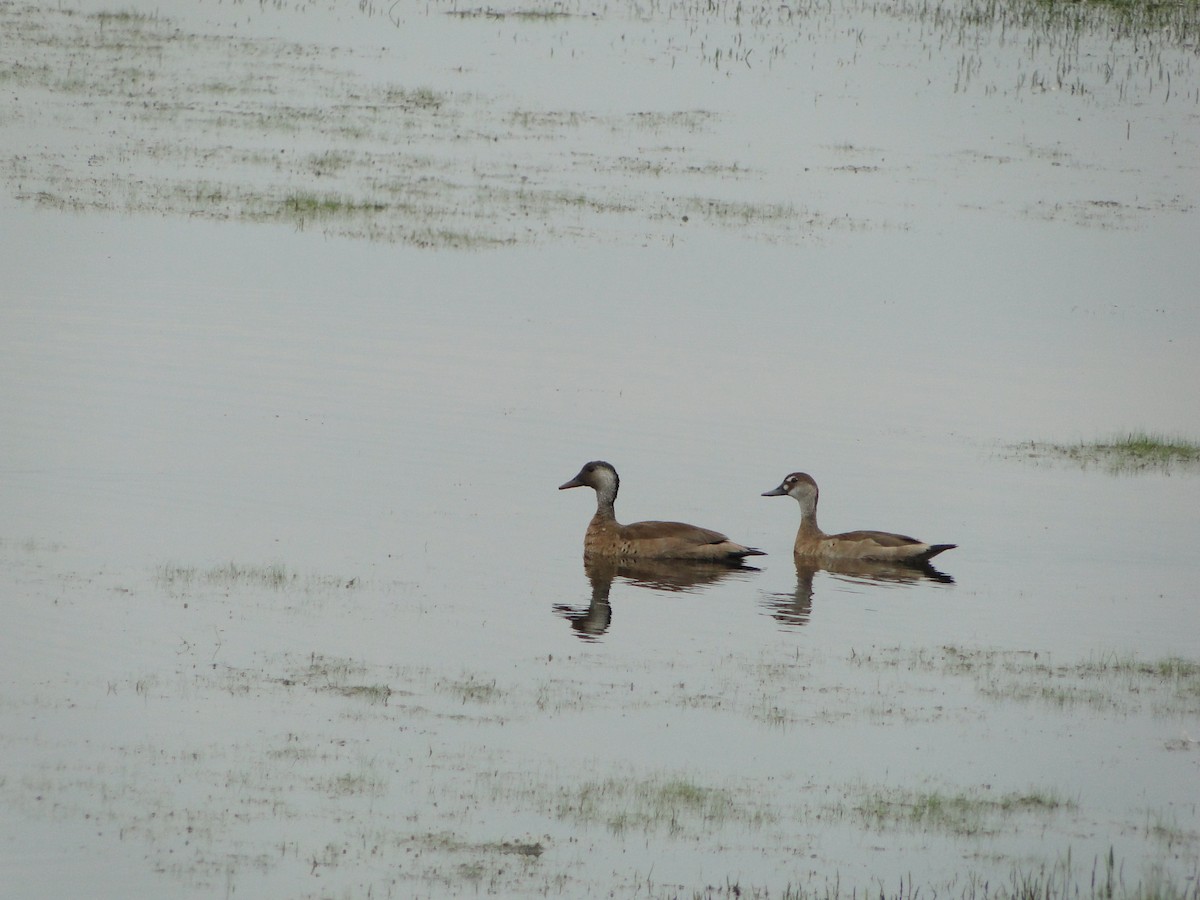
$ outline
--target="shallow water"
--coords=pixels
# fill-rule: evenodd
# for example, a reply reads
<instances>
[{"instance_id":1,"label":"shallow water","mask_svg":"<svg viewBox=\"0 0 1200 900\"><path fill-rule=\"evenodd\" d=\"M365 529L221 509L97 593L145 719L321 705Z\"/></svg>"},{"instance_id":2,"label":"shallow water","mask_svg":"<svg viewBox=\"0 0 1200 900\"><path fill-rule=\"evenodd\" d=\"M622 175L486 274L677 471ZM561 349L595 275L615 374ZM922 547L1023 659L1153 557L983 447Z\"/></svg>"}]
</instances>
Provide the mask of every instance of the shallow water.
<instances>
[{"instance_id":1,"label":"shallow water","mask_svg":"<svg viewBox=\"0 0 1200 900\"><path fill-rule=\"evenodd\" d=\"M1200 868L1196 677L1159 672L1162 659L1200 660L1196 607L1198 478L1186 468L1121 476L1021 458L1011 443L1100 439L1126 429L1200 434L1200 313L1195 303L1197 76L1190 51L1143 45L1119 78L1096 74L1121 41L1080 51L1060 90L1032 77L1053 70L1018 26L959 45L930 21L850 6L807 14L800 28L673 7L551 19L343 8L198 5L150 21L5 5L4 170L0 368L0 549L8 623L0 638L0 855L15 896L249 895L649 894L913 884L953 890L1072 859L1082 883L1111 847L1130 886L1159 872L1182 884ZM749 570L693 585L677 573L617 573L602 604L579 555L592 497L554 488L598 456L621 470L620 517L692 520L769 551ZM960 545L935 561L945 580L797 572L789 555L798 515L791 500L758 496L796 468L819 479L825 529L884 528ZM281 198L302 193L380 199L379 207L290 217ZM959 814L917 817L919 796L966 797ZM89 57L127 70L123 86L68 64Z\"/></svg>"}]
</instances>

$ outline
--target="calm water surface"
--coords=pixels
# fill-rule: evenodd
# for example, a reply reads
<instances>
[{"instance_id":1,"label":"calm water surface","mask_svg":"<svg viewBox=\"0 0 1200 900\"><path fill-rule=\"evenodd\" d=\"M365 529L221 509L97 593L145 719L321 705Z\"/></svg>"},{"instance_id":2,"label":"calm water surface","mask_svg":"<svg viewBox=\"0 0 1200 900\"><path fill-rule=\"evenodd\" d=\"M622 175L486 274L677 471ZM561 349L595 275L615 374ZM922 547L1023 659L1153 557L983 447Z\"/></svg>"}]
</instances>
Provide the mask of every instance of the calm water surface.
<instances>
[{"instance_id":1,"label":"calm water surface","mask_svg":"<svg viewBox=\"0 0 1200 900\"><path fill-rule=\"evenodd\" d=\"M916 23L833 12L795 33L713 19L524 19L402 11L399 22L349 9L267 10L195 4L174 20L186 34L244 37L275 67L280 46L321 65L272 89L325 100L392 84L472 102L419 139L479 196L479 233L511 229L519 203L483 189L516 164L546 190L620 199L624 212L543 205L502 248L427 247L341 232L337 224L225 221L170 199L174 165L144 150L156 140L209 142L183 115L88 131L89 117L125 103L64 85L13 78L3 125L17 148L4 167L0 364L0 555L7 624L0 637L0 861L16 896L251 896L690 895L709 886L891 888L902 878L951 890L1072 859L1084 875L1112 847L1130 887L1160 871L1181 884L1200 868L1200 712L1190 683L1139 671L1170 657L1200 661L1196 597L1199 479L1189 470L1118 475L1015 457L1012 442L1094 440L1131 428L1200 435L1200 309L1195 302L1197 90L1193 59L1171 57L1172 97L1140 75L1083 93L1027 87L1046 62L985 41L973 83L954 90L960 55L930 51ZM674 518L716 528L769 553L736 573L586 572L579 551L594 497L555 489L591 458L608 458L622 473L621 519ZM797 468L818 478L825 529L883 528L960 546L937 559L937 579L796 569L789 553L799 514L790 499L759 496ZM369 187L357 167L303 177L246 158L203 175L242 193L267 185ZM320 127L284 132L225 126L224 146L321 144ZM965 819L918 818L911 812L923 796L967 797ZM505 138L531 120L486 109L550 116L549 132L520 146ZM211 47L188 47L198 84L218 77ZM753 66L729 67L712 55L740 34ZM124 161L87 187L89 154ZM96 25L91 4L55 28ZM191 81L164 78L158 90L187 98ZM658 176L637 171L634 158L671 162ZM638 131L626 117L651 111L666 118ZM378 138L336 133L342 153Z\"/></svg>"}]
</instances>

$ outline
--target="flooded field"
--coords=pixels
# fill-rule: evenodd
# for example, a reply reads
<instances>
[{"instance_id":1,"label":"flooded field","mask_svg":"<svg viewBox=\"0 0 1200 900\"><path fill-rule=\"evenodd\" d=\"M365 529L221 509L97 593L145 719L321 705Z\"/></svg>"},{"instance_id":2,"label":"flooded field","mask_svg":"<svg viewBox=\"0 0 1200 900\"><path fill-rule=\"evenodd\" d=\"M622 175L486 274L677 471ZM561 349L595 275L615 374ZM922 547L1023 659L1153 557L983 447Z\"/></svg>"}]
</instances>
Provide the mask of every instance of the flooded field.
<instances>
[{"instance_id":1,"label":"flooded field","mask_svg":"<svg viewBox=\"0 0 1200 900\"><path fill-rule=\"evenodd\" d=\"M535 5L73 2L0 2L0 423L0 873L12 897L877 896L1197 897L1200 890L1200 470L1187 452L1147 465L1112 464L1102 448L1130 432L1199 441L1200 12L1192 5L929 3ZM694 521L768 553L743 569L583 565L591 491L555 489L593 458L620 470L619 518ZM957 545L926 571L794 564L797 505L761 495L797 469L818 479L825 529L881 528Z\"/></svg>"}]
</instances>

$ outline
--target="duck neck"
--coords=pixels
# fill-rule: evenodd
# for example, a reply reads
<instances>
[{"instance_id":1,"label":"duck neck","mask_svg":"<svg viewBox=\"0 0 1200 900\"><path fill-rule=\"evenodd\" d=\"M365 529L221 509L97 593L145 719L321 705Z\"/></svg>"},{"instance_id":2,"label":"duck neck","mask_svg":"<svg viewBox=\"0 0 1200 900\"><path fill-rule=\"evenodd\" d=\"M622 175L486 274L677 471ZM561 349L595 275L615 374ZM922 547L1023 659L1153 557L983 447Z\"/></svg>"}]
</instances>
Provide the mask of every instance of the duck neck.
<instances>
[{"instance_id":1,"label":"duck neck","mask_svg":"<svg viewBox=\"0 0 1200 900\"><path fill-rule=\"evenodd\" d=\"M601 486L596 489L597 508L595 516L595 520L610 521L615 521L615 502L618 489L614 486Z\"/></svg>"},{"instance_id":2,"label":"duck neck","mask_svg":"<svg viewBox=\"0 0 1200 900\"><path fill-rule=\"evenodd\" d=\"M817 523L816 504L815 500L800 500L801 516L801 521L799 529L800 535L807 537L821 537L824 535Z\"/></svg>"}]
</instances>

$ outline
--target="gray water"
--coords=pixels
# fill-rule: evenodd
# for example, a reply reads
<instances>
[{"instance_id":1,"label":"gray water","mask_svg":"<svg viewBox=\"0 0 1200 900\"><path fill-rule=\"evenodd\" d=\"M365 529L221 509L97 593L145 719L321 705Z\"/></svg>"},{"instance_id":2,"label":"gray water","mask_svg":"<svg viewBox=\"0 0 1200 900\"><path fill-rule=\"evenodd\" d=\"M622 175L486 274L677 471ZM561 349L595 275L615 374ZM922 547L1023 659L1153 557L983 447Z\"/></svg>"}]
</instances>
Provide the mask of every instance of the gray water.
<instances>
[{"instance_id":1,"label":"gray water","mask_svg":"<svg viewBox=\"0 0 1200 900\"><path fill-rule=\"evenodd\" d=\"M1197 592L1198 480L1186 467L1121 474L1027 455L1013 444L1103 439L1128 430L1200 435L1200 309L1195 302L1200 81L1193 46L1084 26L1079 44L1025 21L974 30L947 16L850 4L804 10L618 6L555 17L422 6L3 6L0 197L0 567L7 624L0 634L0 865L13 896L213 896L679 895L921 887L957 892L1019 872L1067 872L1084 886L1111 848L1127 888L1162 877L1184 887L1200 867ZM748 572L618 572L597 591L580 558L591 493L555 489L592 458L608 458L623 476L618 516L692 521L768 551ZM758 496L798 468L820 481L825 529L883 528L960 546L936 560L941 579L795 569L795 503Z\"/></svg>"}]
</instances>

